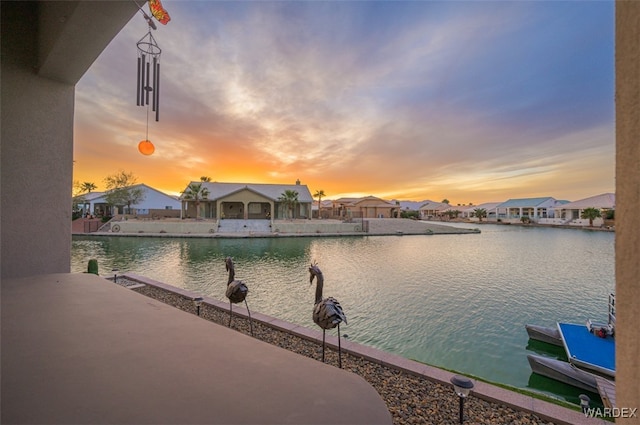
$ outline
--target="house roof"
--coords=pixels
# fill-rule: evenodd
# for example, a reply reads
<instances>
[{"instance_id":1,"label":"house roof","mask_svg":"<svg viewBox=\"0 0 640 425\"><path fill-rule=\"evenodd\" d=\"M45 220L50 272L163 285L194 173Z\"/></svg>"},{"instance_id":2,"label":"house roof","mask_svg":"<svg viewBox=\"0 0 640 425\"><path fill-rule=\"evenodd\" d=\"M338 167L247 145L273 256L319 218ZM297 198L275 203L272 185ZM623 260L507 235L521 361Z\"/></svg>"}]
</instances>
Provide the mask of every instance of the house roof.
<instances>
[{"instance_id":1,"label":"house roof","mask_svg":"<svg viewBox=\"0 0 640 425\"><path fill-rule=\"evenodd\" d=\"M83 199L87 202L89 202L101 197L106 193L104 192L86 192L88 193L81 194L74 197L74 199L78 199L82 198Z\"/></svg>"},{"instance_id":2,"label":"house roof","mask_svg":"<svg viewBox=\"0 0 640 425\"><path fill-rule=\"evenodd\" d=\"M485 209L487 212L492 211L496 209L498 205L502 204L502 202L487 202L489 203L485 203L478 205L473 205L467 206L462 210L465 211L472 212L477 209Z\"/></svg>"},{"instance_id":3,"label":"house roof","mask_svg":"<svg viewBox=\"0 0 640 425\"><path fill-rule=\"evenodd\" d=\"M443 211L451 208L453 207L449 204L431 201L429 201L423 205L418 209L421 210L436 210Z\"/></svg>"},{"instance_id":4,"label":"house roof","mask_svg":"<svg viewBox=\"0 0 640 425\"><path fill-rule=\"evenodd\" d=\"M208 182L199 182L190 183L200 183L209 190L208 200L216 200L245 189L250 190L274 201L278 200L286 190L293 190L298 192L298 201L304 203L313 203L313 198L307 186L300 184L266 184L244 183L230 183Z\"/></svg>"},{"instance_id":5,"label":"house roof","mask_svg":"<svg viewBox=\"0 0 640 425\"><path fill-rule=\"evenodd\" d=\"M374 201L378 203L374 204L368 204L367 206L371 207L386 208L396 208L397 206L396 204L374 196L365 196L367 197L355 198L340 198L331 202L338 204L342 204L345 206L349 206L354 207L363 202L368 201Z\"/></svg>"},{"instance_id":6,"label":"house roof","mask_svg":"<svg viewBox=\"0 0 640 425\"><path fill-rule=\"evenodd\" d=\"M367 206L383 207L396 208L397 206L396 204L374 196L365 196L367 197L359 198L355 203L356 205L366 201L373 201L377 203L375 204L370 204Z\"/></svg>"},{"instance_id":7,"label":"house roof","mask_svg":"<svg viewBox=\"0 0 640 425\"><path fill-rule=\"evenodd\" d=\"M615 209L615 193L605 193L576 201L567 203L561 206L560 208L565 209L583 209L588 208L611 209Z\"/></svg>"},{"instance_id":8,"label":"house roof","mask_svg":"<svg viewBox=\"0 0 640 425\"><path fill-rule=\"evenodd\" d=\"M176 196L169 195L161 191L142 183L139 184L137 184L125 187L124 189L139 188L149 191L153 191L174 201L180 201ZM79 195L74 198L78 198L82 197L86 202L93 202L104 198L107 193L106 191L104 192L89 192L85 194Z\"/></svg>"},{"instance_id":9,"label":"house roof","mask_svg":"<svg viewBox=\"0 0 640 425\"><path fill-rule=\"evenodd\" d=\"M542 197L538 198L530 198L510 199L503 203L498 205L498 207L503 208L535 207L539 206L544 203L550 201L555 201L555 199L551 197Z\"/></svg>"},{"instance_id":10,"label":"house roof","mask_svg":"<svg viewBox=\"0 0 640 425\"><path fill-rule=\"evenodd\" d=\"M420 207L427 203L432 201L428 200L418 201L399 201L394 199L390 201L390 202L394 203L398 201L400 205L401 210L408 211L415 211L419 210Z\"/></svg>"}]
</instances>

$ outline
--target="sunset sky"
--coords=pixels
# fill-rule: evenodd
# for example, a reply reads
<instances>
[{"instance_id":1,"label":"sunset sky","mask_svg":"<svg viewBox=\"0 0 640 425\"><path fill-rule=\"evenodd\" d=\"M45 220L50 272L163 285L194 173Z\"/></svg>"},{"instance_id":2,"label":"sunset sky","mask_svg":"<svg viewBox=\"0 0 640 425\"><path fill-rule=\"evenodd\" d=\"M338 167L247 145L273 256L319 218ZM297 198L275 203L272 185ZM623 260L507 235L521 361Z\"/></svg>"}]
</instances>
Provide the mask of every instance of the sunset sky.
<instances>
[{"instance_id":1,"label":"sunset sky","mask_svg":"<svg viewBox=\"0 0 640 425\"><path fill-rule=\"evenodd\" d=\"M173 195L182 192L189 182L208 175L213 181L292 184L298 179L312 191L323 190L327 198L374 195L385 199L450 201L455 204L505 201L510 198L550 196L572 201L614 190L615 163L614 100L614 2L500 1L277 1L162 1L172 20L152 33L161 49L160 122L149 117L148 136L157 149L152 156L142 156L136 147L147 133L147 108L136 106L137 41L144 37L149 27L139 12L105 50L76 86L74 153L74 181L94 183L104 191L104 177L121 171L132 172L140 182Z\"/></svg>"}]
</instances>

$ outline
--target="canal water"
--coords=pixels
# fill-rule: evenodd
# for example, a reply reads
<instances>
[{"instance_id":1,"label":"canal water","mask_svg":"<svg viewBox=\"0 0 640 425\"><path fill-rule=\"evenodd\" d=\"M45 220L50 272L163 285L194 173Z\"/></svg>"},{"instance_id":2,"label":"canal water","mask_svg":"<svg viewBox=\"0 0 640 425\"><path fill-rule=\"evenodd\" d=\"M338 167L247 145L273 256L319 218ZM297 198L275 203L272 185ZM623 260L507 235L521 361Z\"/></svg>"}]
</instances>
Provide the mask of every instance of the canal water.
<instances>
[{"instance_id":1,"label":"canal water","mask_svg":"<svg viewBox=\"0 0 640 425\"><path fill-rule=\"evenodd\" d=\"M526 354L540 354L545 347L528 341L525 323L554 326L557 321L585 323L587 319L606 322L608 294L614 292L614 233L593 231L483 224L451 224L457 227L480 227L480 234L446 235L262 238L231 239L211 238L171 238L74 236L72 244L72 272L85 272L89 259L97 258L102 275L110 275L112 269L135 273L204 295L225 301L227 275L223 258L233 256L236 268L236 279L243 280L249 287L248 304L252 310L311 328L316 327L311 318L315 288L309 284L308 265L317 263L325 278L324 295L338 298L344 309L349 323L340 329L350 340L425 363L514 387L541 392L577 404L579 391L531 373Z\"/></svg>"}]
</instances>

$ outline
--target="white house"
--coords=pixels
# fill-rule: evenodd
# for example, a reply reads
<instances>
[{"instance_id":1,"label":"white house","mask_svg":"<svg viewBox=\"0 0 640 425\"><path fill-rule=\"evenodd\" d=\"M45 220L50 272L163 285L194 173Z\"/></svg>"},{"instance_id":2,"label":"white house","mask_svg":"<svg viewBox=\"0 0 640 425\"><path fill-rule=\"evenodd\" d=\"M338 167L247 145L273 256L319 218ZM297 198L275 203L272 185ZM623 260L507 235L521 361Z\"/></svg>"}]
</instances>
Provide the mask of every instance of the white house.
<instances>
[{"instance_id":1,"label":"white house","mask_svg":"<svg viewBox=\"0 0 640 425\"><path fill-rule=\"evenodd\" d=\"M455 209L450 204L431 201L429 201L422 205L419 209L421 219L430 220L436 218L440 218L445 211L451 209Z\"/></svg>"},{"instance_id":2,"label":"white house","mask_svg":"<svg viewBox=\"0 0 640 425\"><path fill-rule=\"evenodd\" d=\"M552 218L554 209L562 201L558 201L552 197L542 197L538 198L529 198L511 199L496 206L497 213L500 220L507 222L519 222L523 217L527 217L532 221L536 222L540 219Z\"/></svg>"},{"instance_id":3,"label":"white house","mask_svg":"<svg viewBox=\"0 0 640 425\"><path fill-rule=\"evenodd\" d=\"M555 223L543 223L546 224L565 224L579 226L589 226L589 220L581 218L583 211L588 208L594 208L600 210L602 217L598 218L593 221L593 226L602 226L604 223L604 219L607 213L615 210L615 193L605 193L572 202L565 203L555 208Z\"/></svg>"},{"instance_id":4,"label":"white house","mask_svg":"<svg viewBox=\"0 0 640 425\"><path fill-rule=\"evenodd\" d=\"M143 199L137 204L133 204L129 213L135 215L156 215L161 216L164 211L171 210L177 211L172 215L179 216L181 203L178 198L167 194L144 184L136 184L126 189L141 189L143 194ZM107 192L90 192L85 194L79 195L74 198L83 214L89 213L95 216L113 215L124 212L125 205L109 205L106 199Z\"/></svg>"},{"instance_id":5,"label":"white house","mask_svg":"<svg viewBox=\"0 0 640 425\"><path fill-rule=\"evenodd\" d=\"M484 209L486 212L486 217L481 220L488 221L497 221L497 206L503 202L489 202L478 205L474 205L466 207L462 210L462 217L467 218L473 221L480 221L475 215L475 209Z\"/></svg>"}]
</instances>

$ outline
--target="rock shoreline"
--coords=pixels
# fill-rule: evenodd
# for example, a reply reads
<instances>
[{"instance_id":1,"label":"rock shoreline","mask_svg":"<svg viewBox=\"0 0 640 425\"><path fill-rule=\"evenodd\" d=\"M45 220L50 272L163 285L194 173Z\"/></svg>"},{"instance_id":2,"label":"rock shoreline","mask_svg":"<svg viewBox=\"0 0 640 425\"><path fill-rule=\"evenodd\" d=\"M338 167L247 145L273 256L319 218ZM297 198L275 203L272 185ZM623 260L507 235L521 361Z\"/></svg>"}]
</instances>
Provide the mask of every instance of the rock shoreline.
<instances>
[{"instance_id":1,"label":"rock shoreline","mask_svg":"<svg viewBox=\"0 0 640 425\"><path fill-rule=\"evenodd\" d=\"M351 354L342 352L343 369L359 375L374 387L386 403L395 425L436 424L459 424L459 400L450 387L428 379L388 367ZM465 423L490 425L503 424L539 424L554 425L531 413L516 410L510 407L478 398L471 395L465 402ZM254 337L260 340L320 361L321 356L321 346L313 341L276 329L258 321L254 321L253 326ZM132 281L118 277L118 284L131 287L136 292L193 314L195 310L192 299L151 285L138 285L138 281ZM229 315L227 311L208 304L203 304L200 313L202 318L224 326L228 325ZM250 336L249 320L241 316L233 315L232 328ZM337 367L338 361L337 351L327 347L326 362Z\"/></svg>"}]
</instances>

